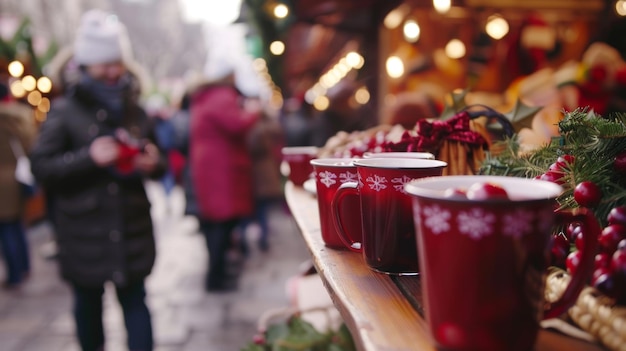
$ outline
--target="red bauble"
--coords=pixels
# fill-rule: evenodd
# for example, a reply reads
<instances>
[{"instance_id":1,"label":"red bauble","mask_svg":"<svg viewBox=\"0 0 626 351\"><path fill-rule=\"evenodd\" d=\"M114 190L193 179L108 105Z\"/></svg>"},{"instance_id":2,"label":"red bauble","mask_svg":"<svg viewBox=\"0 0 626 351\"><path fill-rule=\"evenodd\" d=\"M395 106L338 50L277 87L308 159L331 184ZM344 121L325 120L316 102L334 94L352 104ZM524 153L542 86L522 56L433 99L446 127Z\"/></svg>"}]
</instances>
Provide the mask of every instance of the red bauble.
<instances>
[{"instance_id":1,"label":"red bauble","mask_svg":"<svg viewBox=\"0 0 626 351\"><path fill-rule=\"evenodd\" d=\"M612 209L611 210L608 215L607 218L609 224L621 224L626 226L626 206L619 206Z\"/></svg>"},{"instance_id":2,"label":"red bauble","mask_svg":"<svg viewBox=\"0 0 626 351\"><path fill-rule=\"evenodd\" d=\"M574 190L574 198L579 205L585 207L595 207L600 201L602 197L602 192L600 188L594 183L590 181L583 181L576 186Z\"/></svg>"},{"instance_id":3,"label":"red bauble","mask_svg":"<svg viewBox=\"0 0 626 351\"><path fill-rule=\"evenodd\" d=\"M621 152L623 153L618 154L615 158L613 166L615 171L621 174L626 174L626 152Z\"/></svg>"}]
</instances>

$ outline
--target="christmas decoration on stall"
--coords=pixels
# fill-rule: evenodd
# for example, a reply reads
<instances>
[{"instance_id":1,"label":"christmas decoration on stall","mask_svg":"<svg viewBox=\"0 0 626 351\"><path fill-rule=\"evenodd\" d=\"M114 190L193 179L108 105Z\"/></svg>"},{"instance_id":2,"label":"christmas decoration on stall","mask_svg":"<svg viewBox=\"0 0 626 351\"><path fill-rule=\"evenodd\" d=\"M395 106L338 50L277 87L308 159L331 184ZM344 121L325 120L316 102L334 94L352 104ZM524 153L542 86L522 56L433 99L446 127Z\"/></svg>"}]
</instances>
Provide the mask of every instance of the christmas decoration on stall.
<instances>
[{"instance_id":1,"label":"christmas decoration on stall","mask_svg":"<svg viewBox=\"0 0 626 351\"><path fill-rule=\"evenodd\" d=\"M621 304L626 304L626 113L602 116L586 109L578 109L567 113L559 124L560 136L556 137L548 144L526 153L520 152L520 146L515 137L503 141L503 150L496 156L487 158L481 168L481 173L540 179L557 183L563 187L563 191L557 199L560 209L572 209L583 207L591 209L603 228L602 233L599 238L599 250L596 257L596 265L592 280L589 284ZM580 257L580 250L582 246L582 228L577 225L571 225L555 233L551 256L553 265L566 269L571 273L576 270Z\"/></svg>"},{"instance_id":2,"label":"christmas decoration on stall","mask_svg":"<svg viewBox=\"0 0 626 351\"><path fill-rule=\"evenodd\" d=\"M252 53L254 56L263 58L266 62L269 73L276 85L284 90L282 75L283 56L279 55L275 55L270 52L270 43L283 38L293 22L293 16L290 10L284 18L276 18L273 14L274 7L279 4L283 4L289 8L293 8L290 0L284 0L280 2L272 0L245 0L245 3L248 19L254 30L248 34L250 40L259 42L260 52Z\"/></svg>"},{"instance_id":3,"label":"christmas decoration on stall","mask_svg":"<svg viewBox=\"0 0 626 351\"><path fill-rule=\"evenodd\" d=\"M4 39L0 36L0 57L4 57L7 61L20 60L28 72L36 76L42 76L42 67L53 58L58 50L58 46L56 42L52 42L44 53L38 56L35 51L33 41L31 23L28 18L24 18L17 28L12 38L8 39Z\"/></svg>"},{"instance_id":4,"label":"christmas decoration on stall","mask_svg":"<svg viewBox=\"0 0 626 351\"><path fill-rule=\"evenodd\" d=\"M32 27L29 19L24 18L16 28L14 36L8 39L0 37L0 61L2 61L2 70L6 69L6 72L2 72L1 77L9 77L5 83L9 86L11 92L12 98L28 103L34 108L36 121L41 122L45 119L50 106L50 101L48 97L52 89L52 83L50 79L42 74L42 67L47 64L58 51L58 47L55 42L52 42L44 53L38 56L33 45Z\"/></svg>"},{"instance_id":5,"label":"christmas decoration on stall","mask_svg":"<svg viewBox=\"0 0 626 351\"><path fill-rule=\"evenodd\" d=\"M558 86L565 96L564 101L575 106L586 106L602 116L616 109L614 105L618 105L618 109L623 106L624 94L626 87L626 63L618 50L603 42L597 42L590 45L584 53L580 62L569 62L563 65L556 74ZM574 106L566 106L566 108L574 108Z\"/></svg>"}]
</instances>

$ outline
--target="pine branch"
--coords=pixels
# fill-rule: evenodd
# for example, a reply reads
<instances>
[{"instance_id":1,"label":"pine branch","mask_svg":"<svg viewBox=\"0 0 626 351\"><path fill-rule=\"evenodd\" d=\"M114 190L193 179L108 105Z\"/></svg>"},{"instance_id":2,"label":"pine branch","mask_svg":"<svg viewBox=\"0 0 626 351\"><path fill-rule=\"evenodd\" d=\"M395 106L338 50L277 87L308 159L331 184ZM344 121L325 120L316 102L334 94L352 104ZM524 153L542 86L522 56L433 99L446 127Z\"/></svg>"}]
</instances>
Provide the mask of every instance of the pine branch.
<instances>
[{"instance_id":1,"label":"pine branch","mask_svg":"<svg viewBox=\"0 0 626 351\"><path fill-rule=\"evenodd\" d=\"M501 142L496 148L502 151L495 157L488 156L480 169L483 174L503 175L530 178L546 173L559 156L567 154L574 156L575 160L564 172L559 180L564 190L557 200L563 210L579 207L573 196L576 185L583 181L591 181L601 188L603 195L600 205L593 209L599 221L605 226L608 213L613 207L626 205L626 177L617 173L614 168L615 156L626 152L626 113L618 114L606 118L582 109L577 110L567 113L559 124L560 135L549 143L529 153L521 153L519 143L516 136Z\"/></svg>"}]
</instances>

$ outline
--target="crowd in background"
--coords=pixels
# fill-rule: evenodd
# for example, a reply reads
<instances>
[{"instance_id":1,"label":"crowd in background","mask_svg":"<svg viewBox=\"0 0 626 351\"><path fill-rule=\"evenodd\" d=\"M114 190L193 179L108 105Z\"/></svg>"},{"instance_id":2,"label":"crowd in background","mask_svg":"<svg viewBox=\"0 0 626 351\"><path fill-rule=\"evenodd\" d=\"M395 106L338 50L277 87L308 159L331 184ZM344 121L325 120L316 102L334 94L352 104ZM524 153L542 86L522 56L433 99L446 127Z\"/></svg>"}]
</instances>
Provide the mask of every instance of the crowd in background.
<instances>
[{"instance_id":1,"label":"crowd in background","mask_svg":"<svg viewBox=\"0 0 626 351\"><path fill-rule=\"evenodd\" d=\"M71 287L77 338L82 350L104 350L103 316L104 284L113 282L123 313L130 350L153 350L152 324L146 297L145 279L151 272L157 255L150 201L145 187L146 181L158 182L167 197L175 186L183 187L186 197L185 214L198 219L200 231L205 238L209 257L205 285L207 293L235 291L249 246L245 233L249 224L256 223L260 230L257 245L261 252L271 251L271 230L268 219L269 208L282 204L284 176L280 173L281 149L291 134L258 96L241 93L236 84L237 68L226 60L209 62L201 80L189 85L182 97L145 97L141 80L143 74L134 60L124 25L99 9L84 13L72 50L61 53L50 66L59 94L54 97L46 120L37 127L31 108L12 98L7 87L8 77L2 76L0 111L0 186L3 199L0 203L0 242L7 272L3 288L18 289L30 273L30 254L24 224L24 205L30 196L16 176L20 156L29 156L30 166L25 172L36 180L34 189L45 197L45 213L54 230L53 256L57 260L61 276ZM282 122L293 123L296 117L282 116ZM307 138L294 143L311 143Z\"/></svg>"}]
</instances>

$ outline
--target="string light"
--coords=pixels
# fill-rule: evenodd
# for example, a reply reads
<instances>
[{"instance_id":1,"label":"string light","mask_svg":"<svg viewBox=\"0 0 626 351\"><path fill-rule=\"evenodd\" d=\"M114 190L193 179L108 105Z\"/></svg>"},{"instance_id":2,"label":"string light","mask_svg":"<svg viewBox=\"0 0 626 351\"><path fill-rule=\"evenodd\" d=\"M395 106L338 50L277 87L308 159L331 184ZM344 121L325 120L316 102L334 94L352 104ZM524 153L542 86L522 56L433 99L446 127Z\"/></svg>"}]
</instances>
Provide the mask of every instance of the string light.
<instances>
[{"instance_id":1,"label":"string light","mask_svg":"<svg viewBox=\"0 0 626 351\"><path fill-rule=\"evenodd\" d=\"M282 4L278 4L274 7L274 11L273 12L275 17L281 19L286 18L289 13L289 9L286 5Z\"/></svg>"},{"instance_id":2,"label":"string light","mask_svg":"<svg viewBox=\"0 0 626 351\"><path fill-rule=\"evenodd\" d=\"M398 27L402 22L405 17L411 10L410 6L406 4L402 4L388 13L384 19L384 26L388 29L394 29Z\"/></svg>"},{"instance_id":3,"label":"string light","mask_svg":"<svg viewBox=\"0 0 626 351\"><path fill-rule=\"evenodd\" d=\"M403 32L405 40L412 43L417 42L419 39L421 30L419 25L418 24L415 20L407 20L404 25L403 28Z\"/></svg>"},{"instance_id":4,"label":"string light","mask_svg":"<svg viewBox=\"0 0 626 351\"><path fill-rule=\"evenodd\" d=\"M370 94L366 87L360 87L355 93L355 99L358 103L363 105L368 103L370 99Z\"/></svg>"},{"instance_id":5,"label":"string light","mask_svg":"<svg viewBox=\"0 0 626 351\"><path fill-rule=\"evenodd\" d=\"M451 6L451 0L433 0L433 6L437 12L442 14L446 13L450 10Z\"/></svg>"},{"instance_id":6,"label":"string light","mask_svg":"<svg viewBox=\"0 0 626 351\"><path fill-rule=\"evenodd\" d=\"M18 61L12 61L8 66L8 70L9 74L13 77L18 78L24 73L24 67L22 63Z\"/></svg>"},{"instance_id":7,"label":"string light","mask_svg":"<svg viewBox=\"0 0 626 351\"><path fill-rule=\"evenodd\" d=\"M616 13L620 16L626 16L626 1L624 0L618 0L615 5Z\"/></svg>"},{"instance_id":8,"label":"string light","mask_svg":"<svg viewBox=\"0 0 626 351\"><path fill-rule=\"evenodd\" d=\"M324 111L329 108L330 102L328 98L329 97L324 96L318 96L314 101L313 106L319 111Z\"/></svg>"},{"instance_id":9,"label":"string light","mask_svg":"<svg viewBox=\"0 0 626 351\"><path fill-rule=\"evenodd\" d=\"M26 89L24 89L23 85L21 80L14 80L10 85L11 94L16 98L21 98L25 96L26 94Z\"/></svg>"},{"instance_id":10,"label":"string light","mask_svg":"<svg viewBox=\"0 0 626 351\"><path fill-rule=\"evenodd\" d=\"M317 83L316 83L309 89L305 93L305 100L309 103L315 105L316 100L319 108L324 106L324 100L318 101L318 98L325 97L326 91L339 83L352 69L358 69L362 68L365 62L364 58L358 53L354 51L350 51L335 64L328 71L321 75ZM319 111L323 110L316 107Z\"/></svg>"},{"instance_id":11,"label":"string light","mask_svg":"<svg viewBox=\"0 0 626 351\"><path fill-rule=\"evenodd\" d=\"M351 67L356 69L360 69L364 64L364 58L359 53L352 51L346 55L346 63Z\"/></svg>"},{"instance_id":12,"label":"string light","mask_svg":"<svg viewBox=\"0 0 626 351\"><path fill-rule=\"evenodd\" d=\"M22 78L22 84L23 88L27 91L31 91L35 90L36 86L36 79L31 75L27 75Z\"/></svg>"},{"instance_id":13,"label":"string light","mask_svg":"<svg viewBox=\"0 0 626 351\"><path fill-rule=\"evenodd\" d=\"M33 91L31 91L27 96L27 100L31 105L36 107L37 106L41 103L42 99L42 95L39 91L35 90Z\"/></svg>"},{"instance_id":14,"label":"string light","mask_svg":"<svg viewBox=\"0 0 626 351\"><path fill-rule=\"evenodd\" d=\"M48 77L44 76L38 79L36 85L38 90L45 94L50 92L52 88L52 84L51 80Z\"/></svg>"},{"instance_id":15,"label":"string light","mask_svg":"<svg viewBox=\"0 0 626 351\"><path fill-rule=\"evenodd\" d=\"M270 45L270 52L275 55L278 56L283 54L285 50L285 44L281 41L273 41Z\"/></svg>"},{"instance_id":16,"label":"string light","mask_svg":"<svg viewBox=\"0 0 626 351\"><path fill-rule=\"evenodd\" d=\"M404 64L402 60L397 56L392 56L387 59L386 64L386 70L388 75L392 78L397 78L401 77L404 73Z\"/></svg>"},{"instance_id":17,"label":"string light","mask_svg":"<svg viewBox=\"0 0 626 351\"><path fill-rule=\"evenodd\" d=\"M489 17L486 25L485 30L490 37L496 40L503 38L509 31L509 25L507 21L499 15L494 15Z\"/></svg>"},{"instance_id":18,"label":"string light","mask_svg":"<svg viewBox=\"0 0 626 351\"><path fill-rule=\"evenodd\" d=\"M448 57L454 59L459 59L465 56L466 52L466 50L465 46L461 40L457 39L451 39L445 47L445 52Z\"/></svg>"}]
</instances>

